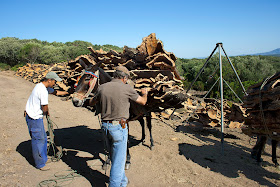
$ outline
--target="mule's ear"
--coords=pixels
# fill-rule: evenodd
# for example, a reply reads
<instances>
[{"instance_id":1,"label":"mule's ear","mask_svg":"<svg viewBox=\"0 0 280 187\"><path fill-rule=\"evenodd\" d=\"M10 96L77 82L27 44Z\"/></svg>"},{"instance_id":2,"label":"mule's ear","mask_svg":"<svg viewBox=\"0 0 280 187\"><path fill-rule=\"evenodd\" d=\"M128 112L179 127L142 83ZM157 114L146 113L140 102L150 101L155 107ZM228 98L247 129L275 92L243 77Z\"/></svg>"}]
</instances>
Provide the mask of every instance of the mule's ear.
<instances>
[{"instance_id":1,"label":"mule's ear","mask_svg":"<svg viewBox=\"0 0 280 187\"><path fill-rule=\"evenodd\" d=\"M88 69L90 69L90 71L94 72L95 71L99 68L102 63L102 61L101 61L97 62L97 63L93 65L91 63L91 66L88 66Z\"/></svg>"},{"instance_id":2,"label":"mule's ear","mask_svg":"<svg viewBox=\"0 0 280 187\"><path fill-rule=\"evenodd\" d=\"M87 68L87 65L80 57L79 61L80 65L85 69Z\"/></svg>"},{"instance_id":3,"label":"mule's ear","mask_svg":"<svg viewBox=\"0 0 280 187\"><path fill-rule=\"evenodd\" d=\"M100 67L100 66L102 63L102 61L100 61L94 66Z\"/></svg>"}]
</instances>

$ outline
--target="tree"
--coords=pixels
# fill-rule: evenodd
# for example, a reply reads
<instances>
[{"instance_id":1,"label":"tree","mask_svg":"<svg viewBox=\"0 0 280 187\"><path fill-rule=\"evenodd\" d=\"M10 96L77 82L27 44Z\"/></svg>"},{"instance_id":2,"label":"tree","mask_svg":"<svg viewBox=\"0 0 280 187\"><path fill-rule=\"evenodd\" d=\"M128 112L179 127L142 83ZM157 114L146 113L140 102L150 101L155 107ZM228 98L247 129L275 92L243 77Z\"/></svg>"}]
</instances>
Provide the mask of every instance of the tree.
<instances>
[{"instance_id":1,"label":"tree","mask_svg":"<svg viewBox=\"0 0 280 187\"><path fill-rule=\"evenodd\" d=\"M36 43L28 43L24 45L21 49L19 55L21 58L28 61L28 63L34 64L36 62L38 57L39 57L41 51L41 47L42 48L40 44Z\"/></svg>"},{"instance_id":2,"label":"tree","mask_svg":"<svg viewBox=\"0 0 280 187\"><path fill-rule=\"evenodd\" d=\"M50 64L62 62L67 60L67 58L63 53L64 50L63 47L57 47L50 45L46 45L48 46L43 46L39 57L41 62L41 63L46 64Z\"/></svg>"},{"instance_id":3,"label":"tree","mask_svg":"<svg viewBox=\"0 0 280 187\"><path fill-rule=\"evenodd\" d=\"M11 66L13 66L20 63L20 59L19 55L20 49L21 49L23 45L18 38L6 37L7 38L2 38L0 41L0 62L7 64Z\"/></svg>"}]
</instances>

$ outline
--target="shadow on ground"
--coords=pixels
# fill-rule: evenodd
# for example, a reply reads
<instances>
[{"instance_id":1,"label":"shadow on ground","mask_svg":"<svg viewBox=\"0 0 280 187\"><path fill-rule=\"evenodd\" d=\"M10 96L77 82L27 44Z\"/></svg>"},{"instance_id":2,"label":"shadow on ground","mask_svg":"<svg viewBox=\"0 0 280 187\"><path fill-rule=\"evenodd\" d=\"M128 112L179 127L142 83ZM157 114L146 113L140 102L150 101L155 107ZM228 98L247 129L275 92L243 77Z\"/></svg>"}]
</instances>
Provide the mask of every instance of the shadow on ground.
<instances>
[{"instance_id":1,"label":"shadow on ground","mask_svg":"<svg viewBox=\"0 0 280 187\"><path fill-rule=\"evenodd\" d=\"M214 136L217 138L221 138L221 133L219 129L211 128L204 128L200 130L194 130L186 126L178 126L176 130L177 132L181 132L186 134L186 135L190 134L194 135L194 138L202 143L202 146L198 146L186 143L179 144L179 152L187 158L185 159L189 159L205 168L210 168L210 170L231 178L237 178L241 175L244 175L248 178L257 182L261 185L274 186L278 186L265 179L268 178L279 180L279 175L276 171L275 173L265 170L265 166L272 166L272 163L264 162L262 167L258 165L255 160L251 159L249 149L230 140L239 139L238 136L231 134L225 134L224 139L224 144L223 149L221 143L219 139L215 141L213 138L209 138L209 136Z\"/></svg>"},{"instance_id":2,"label":"shadow on ground","mask_svg":"<svg viewBox=\"0 0 280 187\"><path fill-rule=\"evenodd\" d=\"M75 127L56 129L54 130L55 138L55 144L62 147L64 151L63 157L60 159L64 162L73 170L84 177L90 182L92 186L96 186L105 187L109 180L109 177L101 172L102 171L101 166L96 169L96 167L92 167L89 163L93 163L90 161L98 161L104 164L105 160L104 141L102 131L99 129L91 129L86 126L75 126ZM22 142L18 145L17 150L30 164L34 166L34 161L32 155L31 140ZM141 142L137 140L132 136L129 136L130 143L129 148L137 145Z\"/></svg>"},{"instance_id":3,"label":"shadow on ground","mask_svg":"<svg viewBox=\"0 0 280 187\"><path fill-rule=\"evenodd\" d=\"M29 140L27 141L22 142L17 146L16 151L19 152L28 162L28 163L34 167L35 167L35 163L33 158L32 153L31 140Z\"/></svg>"}]
</instances>

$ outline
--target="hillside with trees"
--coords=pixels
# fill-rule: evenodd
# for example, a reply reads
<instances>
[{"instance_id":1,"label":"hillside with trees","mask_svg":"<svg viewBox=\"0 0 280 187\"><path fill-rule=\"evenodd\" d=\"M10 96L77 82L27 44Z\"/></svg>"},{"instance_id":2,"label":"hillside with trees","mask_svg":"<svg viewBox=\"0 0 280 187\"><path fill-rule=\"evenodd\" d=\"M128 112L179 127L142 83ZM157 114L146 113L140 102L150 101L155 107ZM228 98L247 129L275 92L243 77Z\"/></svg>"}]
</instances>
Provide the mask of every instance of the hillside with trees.
<instances>
[{"instance_id":1,"label":"hillside with trees","mask_svg":"<svg viewBox=\"0 0 280 187\"><path fill-rule=\"evenodd\" d=\"M260 82L265 78L270 76L279 71L280 71L280 57L270 56L237 56L233 57L229 57L238 74L246 90L250 86L256 83ZM194 84L193 89L201 91L208 91L219 77L219 57L218 53L213 55L206 67L198 79ZM195 78L206 61L206 59L185 59L179 58L176 62L176 66L181 76L185 77L184 85L187 90L188 87ZM241 99L243 95L242 89L232 69L225 56L222 56L223 68L223 77L230 86L237 94ZM225 98L231 100L238 101L233 92L224 84L224 92ZM214 90L210 93L210 97L218 98L220 94L219 91L219 83L212 89Z\"/></svg>"},{"instance_id":2,"label":"hillside with trees","mask_svg":"<svg viewBox=\"0 0 280 187\"><path fill-rule=\"evenodd\" d=\"M87 47L91 46L96 50L101 49L105 51L114 50L118 52L123 51L123 48L117 46L106 44L108 45L94 45L90 42L75 40L77 41L63 43L61 42L54 42L50 43L46 41L42 41L35 39L20 39L11 37L0 38L0 69L11 69L15 70L19 67L25 65L26 63L51 64L68 61L74 59L79 56L85 54L89 54ZM272 75L280 70L280 57L274 56L251 56L240 56L230 57L231 61L236 69L240 78L244 85L245 89L254 84L261 81L265 78ZM219 57L216 53L210 60L203 72L195 83L192 89L203 91L208 91L219 77ZM206 59L195 59L197 58L190 59L178 58L176 61L176 67L183 78L184 76L184 87L187 88L194 79L206 61ZM224 56L223 58L223 77L234 91L241 97L243 96L243 92L231 67ZM231 90L225 85L224 88L224 94L226 99L238 101ZM215 98L219 98L219 83L213 89L209 96Z\"/></svg>"},{"instance_id":3,"label":"hillside with trees","mask_svg":"<svg viewBox=\"0 0 280 187\"><path fill-rule=\"evenodd\" d=\"M50 43L46 41L42 41L35 39L27 39L21 40L17 38L9 37L4 38L0 39L0 60L1 66L5 66L5 64L11 67L24 65L27 63L31 63L31 64L35 63L46 64L57 63L66 61L74 59L78 56L89 53L87 47L91 46L96 50L101 48L105 51L109 51L111 49L118 51L122 51L122 48L116 46L110 45L94 45L89 42L81 41L77 40L73 42L68 42L64 43L58 42L54 42Z\"/></svg>"}]
</instances>

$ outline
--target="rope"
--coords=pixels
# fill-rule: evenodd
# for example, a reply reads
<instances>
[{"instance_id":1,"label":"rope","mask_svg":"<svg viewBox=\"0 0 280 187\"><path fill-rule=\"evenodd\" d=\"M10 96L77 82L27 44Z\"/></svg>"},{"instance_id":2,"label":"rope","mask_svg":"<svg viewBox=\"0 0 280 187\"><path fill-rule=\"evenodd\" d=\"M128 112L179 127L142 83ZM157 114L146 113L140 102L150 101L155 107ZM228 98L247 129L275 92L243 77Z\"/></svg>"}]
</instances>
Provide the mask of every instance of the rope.
<instances>
[{"instance_id":1,"label":"rope","mask_svg":"<svg viewBox=\"0 0 280 187\"><path fill-rule=\"evenodd\" d=\"M68 185L73 182L74 178L80 177L84 177L80 174L77 174L79 173L75 170L64 170L57 172L54 174L54 178L41 181L37 186L39 187L50 186L58 187L59 186L64 186ZM55 161L59 161L63 155L61 146L57 147L54 142L54 136L53 132L54 132L53 128L54 124L58 129L58 126L51 120L49 116L47 116L48 128L50 135L49 139L50 145L53 149L54 155L51 160L54 162ZM95 165L96 165L97 161L94 162L94 163L89 166L91 167ZM69 173L63 174L59 174L59 173L67 171ZM57 149L55 149L56 148L59 150L56 154L55 150ZM91 170L90 173L92 176ZM49 153L49 148L48 151ZM61 153L60 151L61 148Z\"/></svg>"},{"instance_id":2,"label":"rope","mask_svg":"<svg viewBox=\"0 0 280 187\"><path fill-rule=\"evenodd\" d=\"M58 126L52 121L48 115L46 117L47 119L49 135L49 146L47 152L48 154L50 150L50 147L51 149L52 147L53 155L51 158L52 162L56 162L60 160L63 155L62 152L62 147L60 146L56 146L54 142L54 131L53 126L55 125L58 129ZM58 151L55 150L57 149Z\"/></svg>"},{"instance_id":3,"label":"rope","mask_svg":"<svg viewBox=\"0 0 280 187\"><path fill-rule=\"evenodd\" d=\"M256 140L256 137L255 136L251 136L249 140L249 144L253 146L254 145L256 145L254 144L256 143L252 144L252 140Z\"/></svg>"},{"instance_id":4,"label":"rope","mask_svg":"<svg viewBox=\"0 0 280 187\"><path fill-rule=\"evenodd\" d=\"M59 174L56 174L60 172L56 172L54 175L54 177L53 179L49 179L41 181L37 186L39 187L48 186L56 186L54 187L61 186L65 186L70 184L74 179L74 178L78 177L82 177L81 175L76 172L78 171L72 170L64 170L66 171L70 171L69 173L62 175L63 174L57 175ZM71 181L65 184L62 184L65 182L67 181Z\"/></svg>"}]
</instances>

